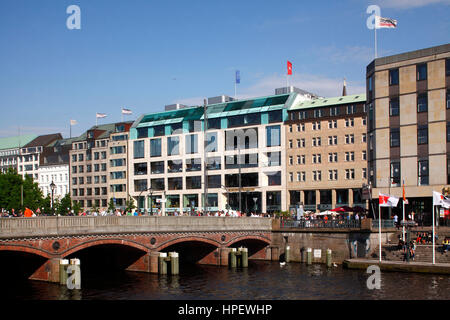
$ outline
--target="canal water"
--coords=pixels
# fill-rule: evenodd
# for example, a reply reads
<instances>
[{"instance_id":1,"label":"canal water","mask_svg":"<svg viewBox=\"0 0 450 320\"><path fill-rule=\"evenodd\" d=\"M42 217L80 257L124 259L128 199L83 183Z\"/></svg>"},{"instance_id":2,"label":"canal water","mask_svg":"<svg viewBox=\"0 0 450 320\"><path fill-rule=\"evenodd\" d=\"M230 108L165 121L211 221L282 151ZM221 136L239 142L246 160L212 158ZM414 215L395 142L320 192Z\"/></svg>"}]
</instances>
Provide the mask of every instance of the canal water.
<instances>
[{"instance_id":1,"label":"canal water","mask_svg":"<svg viewBox=\"0 0 450 320\"><path fill-rule=\"evenodd\" d=\"M368 290L366 281L370 275L361 270L348 270L339 266L328 269L325 265L307 265L293 262L282 267L278 262L260 261L249 261L249 268L232 270L225 267L194 265L181 265L180 275L176 276L150 274L125 271L110 273L104 271L88 274L82 272L82 290L70 290L60 285L34 281L2 278L3 283L0 298L24 300L339 300L345 299L356 300L428 300L450 300L450 276L439 275L386 272L381 272L381 289Z\"/></svg>"}]
</instances>

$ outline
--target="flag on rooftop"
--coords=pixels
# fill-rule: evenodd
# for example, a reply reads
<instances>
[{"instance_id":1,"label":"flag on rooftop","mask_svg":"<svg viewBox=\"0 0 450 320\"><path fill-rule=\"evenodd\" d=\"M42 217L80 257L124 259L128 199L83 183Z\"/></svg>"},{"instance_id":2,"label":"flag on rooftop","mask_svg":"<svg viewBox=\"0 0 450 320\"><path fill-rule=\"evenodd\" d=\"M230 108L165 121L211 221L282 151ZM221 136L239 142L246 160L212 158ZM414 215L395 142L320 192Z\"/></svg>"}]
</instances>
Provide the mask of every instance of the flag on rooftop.
<instances>
[{"instance_id":1,"label":"flag on rooftop","mask_svg":"<svg viewBox=\"0 0 450 320\"><path fill-rule=\"evenodd\" d=\"M236 70L235 81L236 84L240 84L240 71L238 70Z\"/></svg>"},{"instance_id":2,"label":"flag on rooftop","mask_svg":"<svg viewBox=\"0 0 450 320\"><path fill-rule=\"evenodd\" d=\"M287 61L287 73L288 75L292 75L292 63L289 61Z\"/></svg>"},{"instance_id":3,"label":"flag on rooftop","mask_svg":"<svg viewBox=\"0 0 450 320\"><path fill-rule=\"evenodd\" d=\"M399 199L399 198L394 196L383 194L379 194L379 206L382 207L396 207L398 203Z\"/></svg>"},{"instance_id":4,"label":"flag on rooftop","mask_svg":"<svg viewBox=\"0 0 450 320\"><path fill-rule=\"evenodd\" d=\"M78 123L77 120L70 120L70 125L76 125Z\"/></svg>"},{"instance_id":5,"label":"flag on rooftop","mask_svg":"<svg viewBox=\"0 0 450 320\"><path fill-rule=\"evenodd\" d=\"M397 26L397 20L396 20L389 18L385 18L377 16L375 16L375 27L376 29L385 28L396 28Z\"/></svg>"},{"instance_id":6,"label":"flag on rooftop","mask_svg":"<svg viewBox=\"0 0 450 320\"><path fill-rule=\"evenodd\" d=\"M96 118L103 118L107 117L107 115L103 113L96 113Z\"/></svg>"},{"instance_id":7,"label":"flag on rooftop","mask_svg":"<svg viewBox=\"0 0 450 320\"><path fill-rule=\"evenodd\" d=\"M132 111L130 109L122 108L122 114L131 115L132 113Z\"/></svg>"}]
</instances>

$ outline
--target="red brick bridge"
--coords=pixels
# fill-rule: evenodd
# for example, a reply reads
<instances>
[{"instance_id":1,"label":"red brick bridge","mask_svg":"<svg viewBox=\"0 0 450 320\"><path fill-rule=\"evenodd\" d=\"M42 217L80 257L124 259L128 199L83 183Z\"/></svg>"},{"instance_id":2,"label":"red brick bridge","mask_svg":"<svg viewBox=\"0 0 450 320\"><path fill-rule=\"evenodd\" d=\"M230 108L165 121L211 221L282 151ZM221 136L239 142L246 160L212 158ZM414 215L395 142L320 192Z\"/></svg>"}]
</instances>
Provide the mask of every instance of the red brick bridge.
<instances>
[{"instance_id":1,"label":"red brick bridge","mask_svg":"<svg viewBox=\"0 0 450 320\"><path fill-rule=\"evenodd\" d=\"M247 247L250 259L272 259L272 255L279 252L271 247L272 239L272 219L268 218L240 217L159 217L153 216L127 217L106 216L108 217L50 217L28 218L10 218L0 219L0 271L10 272L14 270L31 279L55 282L59 282L59 259L80 258L83 268L119 268L134 271L157 273L159 252L180 252L180 262L187 261L202 264L228 266L228 255L231 248Z\"/></svg>"}]
</instances>

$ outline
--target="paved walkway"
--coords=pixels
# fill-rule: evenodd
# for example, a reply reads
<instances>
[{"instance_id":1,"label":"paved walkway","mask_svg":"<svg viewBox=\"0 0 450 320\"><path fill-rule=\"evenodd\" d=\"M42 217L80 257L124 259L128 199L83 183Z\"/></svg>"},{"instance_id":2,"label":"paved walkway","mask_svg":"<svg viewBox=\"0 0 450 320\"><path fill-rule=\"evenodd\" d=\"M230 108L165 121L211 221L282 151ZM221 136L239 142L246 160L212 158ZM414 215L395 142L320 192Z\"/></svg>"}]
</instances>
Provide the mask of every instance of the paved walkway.
<instances>
[{"instance_id":1,"label":"paved walkway","mask_svg":"<svg viewBox=\"0 0 450 320\"><path fill-rule=\"evenodd\" d=\"M361 259L348 259L343 262L344 267L351 269L366 269L372 265L376 265L380 267L381 271L406 272L422 273L439 274L450 274L450 263L437 263L433 264L430 262L417 262L413 261L409 262L399 261L381 261L377 260Z\"/></svg>"}]
</instances>

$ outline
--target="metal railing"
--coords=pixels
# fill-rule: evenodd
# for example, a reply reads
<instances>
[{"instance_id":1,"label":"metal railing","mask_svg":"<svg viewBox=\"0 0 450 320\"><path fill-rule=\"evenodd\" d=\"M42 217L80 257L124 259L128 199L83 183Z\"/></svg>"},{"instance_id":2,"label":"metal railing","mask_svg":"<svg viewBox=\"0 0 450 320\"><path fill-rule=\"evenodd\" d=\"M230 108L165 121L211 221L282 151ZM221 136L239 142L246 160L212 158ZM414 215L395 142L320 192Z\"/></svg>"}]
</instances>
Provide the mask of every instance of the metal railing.
<instances>
[{"instance_id":1,"label":"metal railing","mask_svg":"<svg viewBox=\"0 0 450 320\"><path fill-rule=\"evenodd\" d=\"M322 220L301 220L297 221L293 220L283 220L279 223L281 228L297 228L301 229L305 228L334 228L336 229L341 228L345 229L352 228L361 228L361 220L330 220L326 221Z\"/></svg>"},{"instance_id":2,"label":"metal railing","mask_svg":"<svg viewBox=\"0 0 450 320\"><path fill-rule=\"evenodd\" d=\"M394 220L383 220L382 218L381 223L381 228L395 228L395 224ZM377 218L376 220L372 220L372 228L379 228L379 221Z\"/></svg>"}]
</instances>

